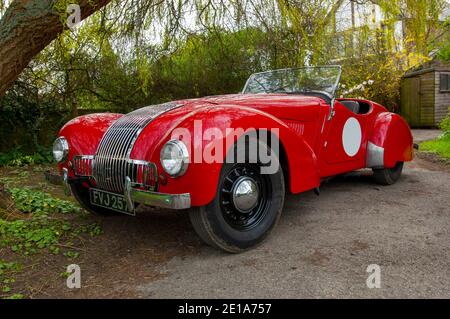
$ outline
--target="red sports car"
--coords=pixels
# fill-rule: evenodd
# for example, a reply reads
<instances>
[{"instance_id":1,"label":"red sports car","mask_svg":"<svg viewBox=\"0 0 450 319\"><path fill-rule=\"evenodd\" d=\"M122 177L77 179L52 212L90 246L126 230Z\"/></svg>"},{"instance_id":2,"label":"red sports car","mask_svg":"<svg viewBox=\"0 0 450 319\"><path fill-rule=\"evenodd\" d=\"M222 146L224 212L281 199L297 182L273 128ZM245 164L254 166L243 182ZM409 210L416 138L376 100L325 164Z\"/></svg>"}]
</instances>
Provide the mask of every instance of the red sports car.
<instances>
[{"instance_id":1,"label":"red sports car","mask_svg":"<svg viewBox=\"0 0 450 319\"><path fill-rule=\"evenodd\" d=\"M73 119L62 128L53 150L64 184L86 210L103 215L119 212L134 215L137 205L143 205L181 210L187 210L195 230L204 241L212 246L234 253L249 249L262 241L276 224L282 212L286 191L296 194L312 190L318 191L322 180L329 177L365 168L373 168L375 181L386 186L395 183L402 174L403 163L413 159L413 141L409 126L399 115L388 112L383 106L367 100L335 98L341 74L340 66L325 66L271 71L252 75L241 94L178 101L141 108L128 114L92 114Z\"/></svg>"}]
</instances>

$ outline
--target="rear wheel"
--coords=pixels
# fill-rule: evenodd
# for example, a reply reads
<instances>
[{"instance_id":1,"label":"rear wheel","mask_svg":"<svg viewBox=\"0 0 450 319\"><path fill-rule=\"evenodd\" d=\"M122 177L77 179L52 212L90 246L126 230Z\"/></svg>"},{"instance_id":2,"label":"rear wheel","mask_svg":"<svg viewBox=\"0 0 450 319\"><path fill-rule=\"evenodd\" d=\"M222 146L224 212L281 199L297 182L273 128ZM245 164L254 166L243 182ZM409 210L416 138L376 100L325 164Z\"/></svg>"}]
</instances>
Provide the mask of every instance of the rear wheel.
<instances>
[{"instance_id":1,"label":"rear wheel","mask_svg":"<svg viewBox=\"0 0 450 319\"><path fill-rule=\"evenodd\" d=\"M276 224L280 218L284 202L285 188L283 174L280 166L275 174L261 174L261 163L249 164L251 163L235 164L225 163L221 172L217 193L213 201L205 207L195 208L190 211L190 219L195 230L204 241L211 246L232 253L238 253L249 249L257 245L265 239Z\"/></svg>"},{"instance_id":2,"label":"rear wheel","mask_svg":"<svg viewBox=\"0 0 450 319\"><path fill-rule=\"evenodd\" d=\"M373 169L375 181L379 184L382 185L392 185L396 183L399 179L401 177L404 164L403 162L398 162L395 167L390 169L384 168L386 169Z\"/></svg>"},{"instance_id":3,"label":"rear wheel","mask_svg":"<svg viewBox=\"0 0 450 319\"><path fill-rule=\"evenodd\" d=\"M80 205L83 208L87 211L95 215L108 216L118 215L118 213L114 211L104 208L93 205L90 203L90 199L89 188L85 187L80 184L71 184L70 186L73 195Z\"/></svg>"}]
</instances>

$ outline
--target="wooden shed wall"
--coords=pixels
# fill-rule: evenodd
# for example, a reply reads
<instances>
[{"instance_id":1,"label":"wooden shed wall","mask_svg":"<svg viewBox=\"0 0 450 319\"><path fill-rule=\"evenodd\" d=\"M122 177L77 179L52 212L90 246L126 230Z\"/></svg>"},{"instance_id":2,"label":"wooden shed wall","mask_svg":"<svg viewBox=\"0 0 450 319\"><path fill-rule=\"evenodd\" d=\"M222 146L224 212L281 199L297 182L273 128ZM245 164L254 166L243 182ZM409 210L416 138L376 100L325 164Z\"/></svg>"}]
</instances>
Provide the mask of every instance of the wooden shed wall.
<instances>
[{"instance_id":1,"label":"wooden shed wall","mask_svg":"<svg viewBox=\"0 0 450 319\"><path fill-rule=\"evenodd\" d=\"M419 91L420 99L420 125L425 126L433 126L436 124L435 121L435 72L431 72L420 75L420 93Z\"/></svg>"},{"instance_id":2,"label":"wooden shed wall","mask_svg":"<svg viewBox=\"0 0 450 319\"><path fill-rule=\"evenodd\" d=\"M411 126L420 126L420 111L419 107L420 97L419 93L420 89L420 77L413 77L411 78L403 78L401 85L401 113Z\"/></svg>"},{"instance_id":3,"label":"wooden shed wall","mask_svg":"<svg viewBox=\"0 0 450 319\"><path fill-rule=\"evenodd\" d=\"M415 76L404 78L401 85L401 113L408 121L411 126L418 127L426 127L435 126L435 115L434 111L435 99L435 72L429 72L427 73L419 74Z\"/></svg>"},{"instance_id":4,"label":"wooden shed wall","mask_svg":"<svg viewBox=\"0 0 450 319\"><path fill-rule=\"evenodd\" d=\"M450 92L440 92L440 76L441 72L436 72L435 75L435 121L436 125L440 123L447 115L449 113L450 103ZM445 73L450 73L448 72L442 72Z\"/></svg>"}]
</instances>

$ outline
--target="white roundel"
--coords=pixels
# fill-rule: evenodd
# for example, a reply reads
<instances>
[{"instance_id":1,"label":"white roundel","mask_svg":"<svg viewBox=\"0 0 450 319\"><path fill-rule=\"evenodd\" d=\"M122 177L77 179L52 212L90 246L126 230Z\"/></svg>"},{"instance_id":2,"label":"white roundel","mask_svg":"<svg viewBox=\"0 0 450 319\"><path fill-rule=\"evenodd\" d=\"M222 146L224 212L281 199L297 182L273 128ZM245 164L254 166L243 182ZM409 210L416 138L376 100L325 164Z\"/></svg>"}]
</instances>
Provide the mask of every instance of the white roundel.
<instances>
[{"instance_id":1,"label":"white roundel","mask_svg":"<svg viewBox=\"0 0 450 319\"><path fill-rule=\"evenodd\" d=\"M342 139L343 145L345 151L348 156L353 157L358 154L361 146L362 138L362 132L361 127L357 119L353 118L349 118L344 126Z\"/></svg>"}]
</instances>

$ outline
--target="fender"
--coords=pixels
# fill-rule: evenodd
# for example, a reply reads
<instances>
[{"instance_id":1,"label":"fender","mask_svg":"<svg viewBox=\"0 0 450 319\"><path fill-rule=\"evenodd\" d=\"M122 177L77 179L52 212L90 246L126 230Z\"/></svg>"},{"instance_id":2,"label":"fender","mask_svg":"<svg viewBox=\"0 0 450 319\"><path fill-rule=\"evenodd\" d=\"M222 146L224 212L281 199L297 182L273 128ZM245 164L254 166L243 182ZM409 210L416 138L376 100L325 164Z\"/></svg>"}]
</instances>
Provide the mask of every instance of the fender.
<instances>
[{"instance_id":1,"label":"fender","mask_svg":"<svg viewBox=\"0 0 450 319\"><path fill-rule=\"evenodd\" d=\"M64 136L67 140L70 146L68 158L71 161L75 155L91 155L95 154L98 146L104 134L111 124L119 118L123 116L123 114L109 113L99 113L97 114L91 114L78 117L71 120L59 131L59 136ZM61 170L63 165L59 164L59 169ZM70 171L70 176L74 173Z\"/></svg>"},{"instance_id":2,"label":"fender","mask_svg":"<svg viewBox=\"0 0 450 319\"><path fill-rule=\"evenodd\" d=\"M405 162L412 161L413 157L413 138L409 127L406 121L400 116L396 114L387 112L384 112L379 114L375 120L372 131L369 136L367 150L366 166L369 168L393 168L399 162Z\"/></svg>"},{"instance_id":3,"label":"fender","mask_svg":"<svg viewBox=\"0 0 450 319\"><path fill-rule=\"evenodd\" d=\"M191 163L185 175L175 179L168 177L166 185L159 184L159 191L163 193L190 193L192 206L203 206L209 204L217 194L217 187L223 163L214 163L198 162L193 160L192 149L196 146L196 141L201 140L202 151L209 150L215 145L222 145L224 157L230 149L226 149L227 128L236 129L242 129L243 133L248 130L267 130L278 129L280 147L285 153L289 170L289 176L285 175L289 181L290 191L295 194L316 188L320 185L320 180L316 155L303 138L294 132L283 122L267 113L246 107L231 105L209 105L197 109L175 125L152 147L147 144L146 154L141 153L145 147L145 136L150 136L154 130L158 130L157 126L150 125L142 133L132 153L135 156L141 156L157 164L159 172L163 172L159 158L161 149L167 141L173 138L173 134L181 129L190 132L191 141L187 141L185 136L176 135L187 145L191 155ZM205 139L204 132L211 128L221 132ZM199 132L194 127L199 120L202 124L201 136L198 136ZM243 135L237 133L242 130L236 130L236 139Z\"/></svg>"}]
</instances>

